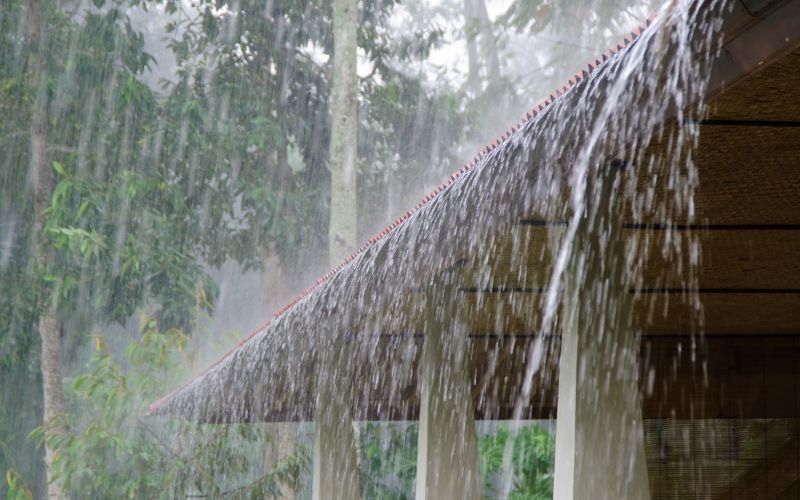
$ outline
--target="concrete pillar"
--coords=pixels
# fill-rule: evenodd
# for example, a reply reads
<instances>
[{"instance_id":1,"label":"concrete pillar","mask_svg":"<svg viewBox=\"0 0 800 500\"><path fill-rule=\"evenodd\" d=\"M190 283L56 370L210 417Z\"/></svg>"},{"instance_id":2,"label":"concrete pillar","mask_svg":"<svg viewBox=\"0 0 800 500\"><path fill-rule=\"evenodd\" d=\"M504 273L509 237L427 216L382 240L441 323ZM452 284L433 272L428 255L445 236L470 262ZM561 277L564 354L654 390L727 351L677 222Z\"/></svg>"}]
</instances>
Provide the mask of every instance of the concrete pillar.
<instances>
[{"instance_id":1,"label":"concrete pillar","mask_svg":"<svg viewBox=\"0 0 800 500\"><path fill-rule=\"evenodd\" d=\"M575 228L573 247L565 281L558 396L554 498L581 500L646 500L650 498L638 380L637 346L631 322L631 299L626 278L626 262L621 220L623 212L615 184L619 184L619 164L600 173L587 193L586 210Z\"/></svg>"},{"instance_id":2,"label":"concrete pillar","mask_svg":"<svg viewBox=\"0 0 800 500\"><path fill-rule=\"evenodd\" d=\"M471 399L466 331L458 315L457 291L452 287L436 290L442 294L427 292L425 335L419 371L420 391L420 411L416 482L416 500L438 500L443 499L476 500L481 497L473 403Z\"/></svg>"},{"instance_id":3,"label":"concrete pillar","mask_svg":"<svg viewBox=\"0 0 800 500\"><path fill-rule=\"evenodd\" d=\"M345 342L336 342L334 346L334 352L324 358L318 371L317 396L314 431L312 500L357 500L361 498L358 464L358 442L353 421L352 404L353 386L354 382L347 364L349 349Z\"/></svg>"}]
</instances>

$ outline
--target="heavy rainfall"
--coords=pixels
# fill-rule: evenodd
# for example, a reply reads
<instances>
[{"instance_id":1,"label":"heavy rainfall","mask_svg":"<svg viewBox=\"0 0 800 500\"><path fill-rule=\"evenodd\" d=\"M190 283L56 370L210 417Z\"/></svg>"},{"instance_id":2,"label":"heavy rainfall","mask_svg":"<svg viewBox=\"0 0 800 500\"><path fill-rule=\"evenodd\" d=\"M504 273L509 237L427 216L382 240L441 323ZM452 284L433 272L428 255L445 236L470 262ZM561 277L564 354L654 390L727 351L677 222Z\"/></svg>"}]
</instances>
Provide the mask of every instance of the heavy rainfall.
<instances>
[{"instance_id":1,"label":"heavy rainfall","mask_svg":"<svg viewBox=\"0 0 800 500\"><path fill-rule=\"evenodd\" d=\"M737 12L731 0L148 0L3 0L0 12L0 322L0 495L10 499L198 498L367 499L722 498L705 481L729 487L761 448L758 422L737 427L737 455L715 469L695 456L697 448L713 455L733 425L719 420L643 416L639 398L653 395L662 379L644 336L679 306L684 336L670 348L674 367L688 362L698 394L709 391L704 307L697 269L703 263L702 224L695 196L703 180L696 157L708 96L720 93L711 71L721 52L725 19ZM665 473L669 452L690 446Z\"/></svg>"}]
</instances>

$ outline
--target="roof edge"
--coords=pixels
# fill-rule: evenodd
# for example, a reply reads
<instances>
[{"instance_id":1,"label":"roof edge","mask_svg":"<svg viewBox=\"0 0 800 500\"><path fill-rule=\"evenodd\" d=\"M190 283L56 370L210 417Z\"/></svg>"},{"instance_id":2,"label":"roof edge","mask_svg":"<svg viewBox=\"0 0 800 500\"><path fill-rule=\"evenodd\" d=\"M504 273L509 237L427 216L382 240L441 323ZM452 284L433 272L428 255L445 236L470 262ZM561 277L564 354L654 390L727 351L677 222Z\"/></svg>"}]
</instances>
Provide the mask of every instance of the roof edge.
<instances>
[{"instance_id":1,"label":"roof edge","mask_svg":"<svg viewBox=\"0 0 800 500\"><path fill-rule=\"evenodd\" d=\"M575 86L595 72L607 62L638 39L644 31L652 25L655 16L649 16L645 22L632 31L613 47L607 50L572 76L563 86L553 91L544 99L535 105L518 121L498 137L479 150L473 158L454 172L442 183L426 195L412 208L403 213L390 224L370 238L356 250L341 262L316 280L293 299L273 313L272 317L244 337L205 369L186 382L149 405L146 415L151 417L172 397L207 374L260 333L266 330L272 321L283 315L312 294L321 286L347 267L367 250L385 238L454 184L458 179L475 168L480 162L531 120L543 112Z\"/></svg>"}]
</instances>

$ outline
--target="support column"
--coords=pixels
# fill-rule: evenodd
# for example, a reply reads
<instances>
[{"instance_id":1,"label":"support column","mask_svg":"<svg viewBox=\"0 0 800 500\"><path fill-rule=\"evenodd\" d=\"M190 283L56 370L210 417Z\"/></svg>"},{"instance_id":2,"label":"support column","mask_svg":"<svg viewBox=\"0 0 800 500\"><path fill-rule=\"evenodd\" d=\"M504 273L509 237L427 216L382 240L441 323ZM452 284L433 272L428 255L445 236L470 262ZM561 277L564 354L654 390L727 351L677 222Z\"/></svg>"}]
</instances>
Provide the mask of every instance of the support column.
<instances>
[{"instance_id":1,"label":"support column","mask_svg":"<svg viewBox=\"0 0 800 500\"><path fill-rule=\"evenodd\" d=\"M349 348L342 342L338 342L333 345L334 352L324 358L318 371L317 396L314 431L312 500L358 500L361 496L357 454L358 450L358 443L353 421L352 405L353 381L347 364Z\"/></svg>"},{"instance_id":2,"label":"support column","mask_svg":"<svg viewBox=\"0 0 800 500\"><path fill-rule=\"evenodd\" d=\"M478 500L481 496L477 449L477 440L474 419L474 408L470 393L469 364L466 331L458 315L457 292L452 286L427 294L425 335L419 371L420 391L420 411L416 482L416 500L456 499L463 500Z\"/></svg>"},{"instance_id":3,"label":"support column","mask_svg":"<svg viewBox=\"0 0 800 500\"><path fill-rule=\"evenodd\" d=\"M562 311L564 322L561 340L554 490L554 499L597 500L646 500L650 498L638 380L637 345L632 326L631 298L629 294L622 223L623 212L618 193L621 165L617 164L600 173L592 188L587 190L586 209L577 226L566 277Z\"/></svg>"}]
</instances>

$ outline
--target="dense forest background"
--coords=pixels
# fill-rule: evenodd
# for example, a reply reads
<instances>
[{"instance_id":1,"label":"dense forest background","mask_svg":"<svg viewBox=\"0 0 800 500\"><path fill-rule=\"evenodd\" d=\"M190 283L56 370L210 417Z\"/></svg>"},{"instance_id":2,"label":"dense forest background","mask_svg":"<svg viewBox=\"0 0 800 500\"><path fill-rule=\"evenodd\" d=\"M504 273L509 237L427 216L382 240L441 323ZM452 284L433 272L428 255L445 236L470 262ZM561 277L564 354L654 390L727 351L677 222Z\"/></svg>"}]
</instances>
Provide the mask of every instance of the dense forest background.
<instances>
[{"instance_id":1,"label":"dense forest background","mask_svg":"<svg viewBox=\"0 0 800 500\"><path fill-rule=\"evenodd\" d=\"M260 426L194 426L185 422L146 420L145 406L205 366L327 269L331 190L330 157L333 36L331 2L311 0L3 0L0 10L0 469L5 475L0 492L12 498L45 497L49 478L59 496L77 498L213 496L253 497L307 495L307 429ZM407 0L376 0L357 3L357 242L365 240L407 208L591 60L640 23L656 5L632 0ZM414 426L365 423L361 436L364 498L404 498L413 490ZM514 461L519 499L547 495L552 449L551 428L543 424L518 434ZM491 493L507 434L504 426L486 425L481 430L481 452L487 494Z\"/></svg>"}]
</instances>

